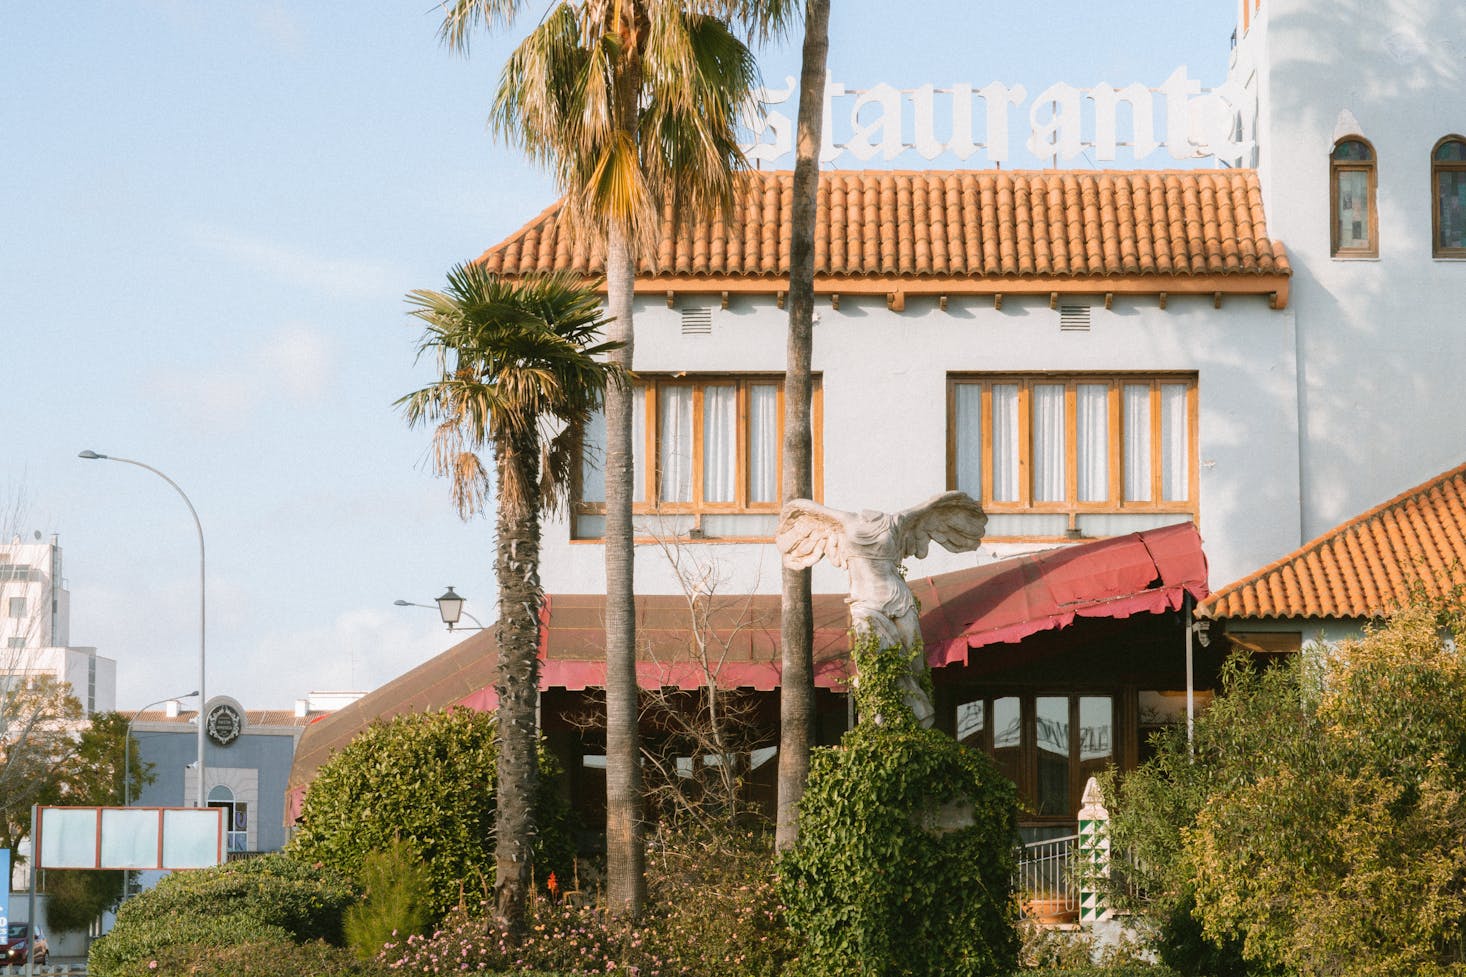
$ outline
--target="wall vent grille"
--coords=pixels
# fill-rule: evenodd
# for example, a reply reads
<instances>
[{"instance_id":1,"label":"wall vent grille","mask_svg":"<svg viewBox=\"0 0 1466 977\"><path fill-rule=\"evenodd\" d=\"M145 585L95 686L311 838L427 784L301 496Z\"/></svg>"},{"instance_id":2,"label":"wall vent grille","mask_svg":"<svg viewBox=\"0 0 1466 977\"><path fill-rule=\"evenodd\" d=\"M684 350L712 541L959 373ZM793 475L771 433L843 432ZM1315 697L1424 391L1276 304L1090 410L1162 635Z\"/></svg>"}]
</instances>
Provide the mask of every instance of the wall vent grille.
<instances>
[{"instance_id":1,"label":"wall vent grille","mask_svg":"<svg viewBox=\"0 0 1466 977\"><path fill-rule=\"evenodd\" d=\"M681 309L681 332L685 335L706 335L712 333L712 311L710 307L689 307Z\"/></svg>"},{"instance_id":2,"label":"wall vent grille","mask_svg":"<svg viewBox=\"0 0 1466 977\"><path fill-rule=\"evenodd\" d=\"M1060 331L1091 331L1091 307L1087 305L1071 304L1067 304L1059 306Z\"/></svg>"}]
</instances>

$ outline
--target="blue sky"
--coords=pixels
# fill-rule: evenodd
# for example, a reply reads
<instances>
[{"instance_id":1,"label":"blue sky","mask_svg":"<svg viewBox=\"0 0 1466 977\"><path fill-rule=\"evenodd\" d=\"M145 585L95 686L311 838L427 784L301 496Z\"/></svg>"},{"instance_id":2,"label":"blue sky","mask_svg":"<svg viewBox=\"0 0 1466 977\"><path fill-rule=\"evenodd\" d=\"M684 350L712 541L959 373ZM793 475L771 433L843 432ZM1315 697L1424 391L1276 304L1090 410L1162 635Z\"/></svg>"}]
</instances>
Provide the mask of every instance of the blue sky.
<instances>
[{"instance_id":1,"label":"blue sky","mask_svg":"<svg viewBox=\"0 0 1466 977\"><path fill-rule=\"evenodd\" d=\"M438 45L431 2L350 4L336 0L135 0L125 3L0 5L0 376L6 378L0 440L0 498L24 495L20 532L60 533L72 601L72 639L118 661L118 706L134 708L197 685L197 542L186 509L164 482L134 467L75 458L83 448L144 461L169 474L189 495L202 518L208 550L208 689L256 707L285 707L309 690L373 688L453 643L430 611L392 606L397 597L426 603L452 583L485 622L494 616L490 520L458 521L443 484L424 467L427 434L405 428L391 401L429 379L427 364L414 367L415 330L403 311L406 291L439 285L447 268L497 242L554 200L550 182L489 135L483 123L501 64L519 33L478 39L468 60ZM1054 82L1158 85L1183 63L1208 87L1223 81L1234 10L1231 0L1001 3L843 0L832 13L830 76L848 86L1023 82L1031 95ZM763 51L764 75L773 87L798 72L797 43ZM960 165L902 158L896 166Z\"/></svg>"}]
</instances>

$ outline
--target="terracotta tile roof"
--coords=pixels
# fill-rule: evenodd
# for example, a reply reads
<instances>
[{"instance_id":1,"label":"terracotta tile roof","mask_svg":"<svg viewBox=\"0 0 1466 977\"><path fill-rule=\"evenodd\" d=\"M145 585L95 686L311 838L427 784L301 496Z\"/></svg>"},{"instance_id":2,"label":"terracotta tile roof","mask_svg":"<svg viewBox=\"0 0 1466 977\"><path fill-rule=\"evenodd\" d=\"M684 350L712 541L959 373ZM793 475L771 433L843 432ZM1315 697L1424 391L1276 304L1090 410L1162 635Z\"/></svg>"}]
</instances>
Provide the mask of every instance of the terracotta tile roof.
<instances>
[{"instance_id":1,"label":"terracotta tile roof","mask_svg":"<svg viewBox=\"0 0 1466 977\"><path fill-rule=\"evenodd\" d=\"M308 725L313 717L298 717L293 710L245 710L246 726L275 727L295 727ZM197 710L181 710L177 716L170 716L163 710L138 713L134 719L134 723L191 725L195 722Z\"/></svg>"},{"instance_id":2,"label":"terracotta tile roof","mask_svg":"<svg viewBox=\"0 0 1466 977\"><path fill-rule=\"evenodd\" d=\"M1440 594L1458 584L1466 584L1466 464L1438 476L1358 516L1251 575L1216 591L1198 606L1199 615L1217 618L1284 618L1288 617L1355 618L1382 615L1403 603L1412 585L1422 585L1429 594Z\"/></svg>"},{"instance_id":3,"label":"terracotta tile roof","mask_svg":"<svg viewBox=\"0 0 1466 977\"><path fill-rule=\"evenodd\" d=\"M826 292L864 282L931 292L1040 291L1013 287L1022 283L1071 291L1282 292L1278 305L1286 302L1286 280L1291 271L1284 247L1268 237L1257 175L1252 169L1177 171L827 171L820 178L815 259L818 290ZM764 171L749 174L731 222L702 220L680 229L667 216L657 242L639 262L638 291L693 287L771 291L788 275L792 173ZM559 222L560 205L556 203L479 258L492 270L510 276L560 269L600 276L605 268L602 243Z\"/></svg>"}]
</instances>

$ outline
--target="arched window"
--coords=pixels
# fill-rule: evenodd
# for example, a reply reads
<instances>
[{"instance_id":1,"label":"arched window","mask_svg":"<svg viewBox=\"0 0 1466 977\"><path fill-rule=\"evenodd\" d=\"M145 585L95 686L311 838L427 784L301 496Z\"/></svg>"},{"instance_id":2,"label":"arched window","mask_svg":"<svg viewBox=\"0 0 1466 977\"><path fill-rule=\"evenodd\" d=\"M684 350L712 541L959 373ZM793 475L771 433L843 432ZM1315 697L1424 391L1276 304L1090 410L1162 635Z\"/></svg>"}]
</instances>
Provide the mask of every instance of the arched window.
<instances>
[{"instance_id":1,"label":"arched window","mask_svg":"<svg viewBox=\"0 0 1466 977\"><path fill-rule=\"evenodd\" d=\"M1331 155L1331 203L1332 221L1331 254L1340 257L1376 257L1378 253L1378 229L1375 197L1377 180L1375 152L1368 143L1357 137L1337 142Z\"/></svg>"},{"instance_id":2,"label":"arched window","mask_svg":"<svg viewBox=\"0 0 1466 977\"><path fill-rule=\"evenodd\" d=\"M1432 152L1433 224L1433 250L1436 257L1466 258L1466 139L1453 135L1439 141Z\"/></svg>"},{"instance_id":3,"label":"arched window","mask_svg":"<svg viewBox=\"0 0 1466 977\"><path fill-rule=\"evenodd\" d=\"M207 803L209 807L222 809L226 839L226 850L231 853L248 851L248 805L243 802L237 802L233 791L225 785L216 785L209 790Z\"/></svg>"}]
</instances>

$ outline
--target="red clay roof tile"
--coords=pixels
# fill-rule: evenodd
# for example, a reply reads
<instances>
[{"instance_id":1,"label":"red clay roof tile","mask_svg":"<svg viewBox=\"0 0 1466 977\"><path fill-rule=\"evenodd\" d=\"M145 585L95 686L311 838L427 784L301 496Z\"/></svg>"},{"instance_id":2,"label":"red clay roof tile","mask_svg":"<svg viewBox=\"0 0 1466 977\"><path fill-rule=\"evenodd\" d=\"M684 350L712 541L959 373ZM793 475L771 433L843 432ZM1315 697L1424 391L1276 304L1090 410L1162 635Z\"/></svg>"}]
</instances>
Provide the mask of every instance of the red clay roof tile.
<instances>
[{"instance_id":1,"label":"red clay roof tile","mask_svg":"<svg viewBox=\"0 0 1466 977\"><path fill-rule=\"evenodd\" d=\"M1198 613L1213 618L1371 617L1386 613L1407 601L1413 587L1438 597L1456 586L1466 586L1466 465L1462 465L1371 509L1251 575L1217 590L1198 606Z\"/></svg>"},{"instance_id":2,"label":"red clay roof tile","mask_svg":"<svg viewBox=\"0 0 1466 977\"><path fill-rule=\"evenodd\" d=\"M1001 291L1004 283L1028 280L1054 283L1057 289L1088 285L1099 291L1114 276L1148 280L1158 292L1215 289L1258 292L1260 279L1283 281L1291 272L1283 245L1267 238L1257 174L1247 169L1180 171L834 171L821 174L815 248L817 285L833 291L834 280L925 282L955 291ZM678 227L669 216L639 262L638 280L659 279L648 288L696 288L699 281L777 291L788 272L793 175L783 171L748 173L730 222L713 218ZM513 276L563 269L597 276L604 272L604 244L560 221L556 204L479 258L491 271Z\"/></svg>"}]
</instances>

